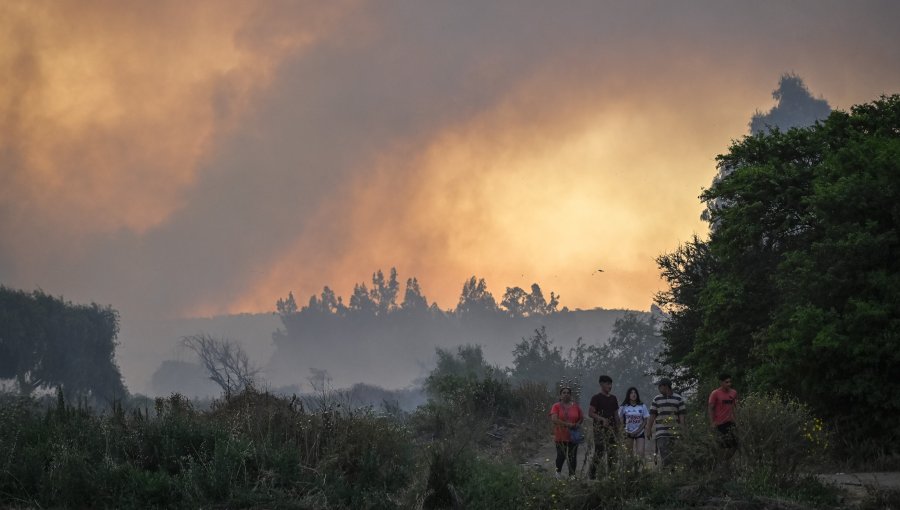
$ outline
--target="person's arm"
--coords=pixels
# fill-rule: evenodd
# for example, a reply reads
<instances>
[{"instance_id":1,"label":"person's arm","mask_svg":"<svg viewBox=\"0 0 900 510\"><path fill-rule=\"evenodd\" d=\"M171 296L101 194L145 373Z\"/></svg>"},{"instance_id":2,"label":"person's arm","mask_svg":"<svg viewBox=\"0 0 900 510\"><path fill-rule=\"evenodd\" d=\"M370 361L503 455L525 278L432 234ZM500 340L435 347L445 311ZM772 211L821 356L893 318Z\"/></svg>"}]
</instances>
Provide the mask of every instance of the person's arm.
<instances>
[{"instance_id":1,"label":"person's arm","mask_svg":"<svg viewBox=\"0 0 900 510\"><path fill-rule=\"evenodd\" d=\"M708 400L708 416L709 422L711 427L714 426L714 419L715 415L716 403L715 392L712 392Z\"/></svg>"},{"instance_id":2,"label":"person's arm","mask_svg":"<svg viewBox=\"0 0 900 510\"><path fill-rule=\"evenodd\" d=\"M687 413L685 405L683 398L679 404L677 414L677 422L682 425L686 425L686 413Z\"/></svg>"},{"instance_id":3,"label":"person's arm","mask_svg":"<svg viewBox=\"0 0 900 510\"><path fill-rule=\"evenodd\" d=\"M651 410L647 423L646 435L647 439L652 439L653 433L653 427L655 423L656 417L657 416L655 412Z\"/></svg>"},{"instance_id":4,"label":"person's arm","mask_svg":"<svg viewBox=\"0 0 900 510\"><path fill-rule=\"evenodd\" d=\"M604 425L608 425L608 419L604 418L598 414L596 409L593 405L589 405L589 415L595 423L599 423Z\"/></svg>"},{"instance_id":5,"label":"person's arm","mask_svg":"<svg viewBox=\"0 0 900 510\"><path fill-rule=\"evenodd\" d=\"M574 425L574 427L580 427L584 420L584 416L582 411L581 411L580 407L577 407L579 417L577 421Z\"/></svg>"},{"instance_id":6,"label":"person's arm","mask_svg":"<svg viewBox=\"0 0 900 510\"><path fill-rule=\"evenodd\" d=\"M640 436L642 432L643 432L647 429L647 425L649 413L646 408L647 407L642 405L641 410L641 422L640 426L634 435L636 436Z\"/></svg>"},{"instance_id":7,"label":"person's arm","mask_svg":"<svg viewBox=\"0 0 900 510\"><path fill-rule=\"evenodd\" d=\"M566 426L565 422L559 418L559 413L560 409L555 405L551 409L550 414L551 424L558 426Z\"/></svg>"}]
</instances>

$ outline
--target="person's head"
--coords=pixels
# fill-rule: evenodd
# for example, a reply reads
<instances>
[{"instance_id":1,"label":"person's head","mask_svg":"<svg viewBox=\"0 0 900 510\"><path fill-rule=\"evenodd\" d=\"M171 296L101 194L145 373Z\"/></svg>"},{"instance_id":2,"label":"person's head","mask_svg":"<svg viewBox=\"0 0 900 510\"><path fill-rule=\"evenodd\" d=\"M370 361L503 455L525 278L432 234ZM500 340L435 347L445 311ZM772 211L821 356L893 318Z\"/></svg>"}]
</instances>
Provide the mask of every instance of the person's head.
<instances>
[{"instance_id":1,"label":"person's head","mask_svg":"<svg viewBox=\"0 0 900 510\"><path fill-rule=\"evenodd\" d=\"M657 386L661 394L665 396L668 396L672 394L672 383L670 379L666 378L663 378L658 381Z\"/></svg>"},{"instance_id":2,"label":"person's head","mask_svg":"<svg viewBox=\"0 0 900 510\"><path fill-rule=\"evenodd\" d=\"M602 393L609 393L611 389L612 385L612 378L607 375L601 375L598 380Z\"/></svg>"},{"instance_id":3,"label":"person's head","mask_svg":"<svg viewBox=\"0 0 900 510\"><path fill-rule=\"evenodd\" d=\"M730 375L726 373L721 373L719 376L720 388L726 390L731 389L732 385L732 379Z\"/></svg>"},{"instance_id":4,"label":"person's head","mask_svg":"<svg viewBox=\"0 0 900 510\"><path fill-rule=\"evenodd\" d=\"M630 387L626 392L625 403L631 405L641 405L642 403L640 399L639 392L636 387Z\"/></svg>"},{"instance_id":5,"label":"person's head","mask_svg":"<svg viewBox=\"0 0 900 510\"><path fill-rule=\"evenodd\" d=\"M572 399L572 388L568 386L562 386L559 391L559 397L561 401L566 402L570 402Z\"/></svg>"}]
</instances>

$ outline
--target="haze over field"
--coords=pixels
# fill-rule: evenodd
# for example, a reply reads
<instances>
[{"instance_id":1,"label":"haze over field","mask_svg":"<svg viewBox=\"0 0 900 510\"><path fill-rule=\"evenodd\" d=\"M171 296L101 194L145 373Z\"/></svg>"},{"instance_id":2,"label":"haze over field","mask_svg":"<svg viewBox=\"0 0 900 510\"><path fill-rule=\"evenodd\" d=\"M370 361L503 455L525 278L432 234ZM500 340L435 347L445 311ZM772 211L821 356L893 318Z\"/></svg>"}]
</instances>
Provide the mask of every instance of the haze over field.
<instances>
[{"instance_id":1,"label":"haze over field","mask_svg":"<svg viewBox=\"0 0 900 510\"><path fill-rule=\"evenodd\" d=\"M0 8L0 68L7 77L0 89L0 284L114 306L123 313L118 358L129 387L141 391L161 359L172 355L174 331L158 324L178 318L271 310L291 289L300 301L328 285L345 296L376 269L396 266L403 276L417 276L428 299L453 308L464 280L473 274L486 279L497 297L505 287L538 282L570 308L647 308L661 285L653 258L705 229L697 196L716 174L714 157L747 132L750 116L774 106L770 94L782 73L797 72L814 93L840 109L896 91L900 82L900 6L895 2L573 2L562 6L541 2L357 2L158 2L151 4L108 2L4 2Z\"/></svg>"}]
</instances>

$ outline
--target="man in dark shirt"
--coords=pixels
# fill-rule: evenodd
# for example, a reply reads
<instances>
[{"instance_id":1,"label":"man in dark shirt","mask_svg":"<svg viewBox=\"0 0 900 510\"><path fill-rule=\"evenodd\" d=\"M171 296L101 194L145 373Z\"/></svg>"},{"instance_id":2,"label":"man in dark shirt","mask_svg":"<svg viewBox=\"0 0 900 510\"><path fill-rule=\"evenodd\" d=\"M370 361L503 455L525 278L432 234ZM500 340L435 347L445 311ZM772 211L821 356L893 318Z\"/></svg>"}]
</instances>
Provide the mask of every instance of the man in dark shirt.
<instances>
[{"instance_id":1,"label":"man in dark shirt","mask_svg":"<svg viewBox=\"0 0 900 510\"><path fill-rule=\"evenodd\" d=\"M599 376L600 392L591 398L589 410L589 416L593 419L594 429L594 455L589 472L590 479L596 479L597 468L605 455L607 459L607 471L611 471L616 461L617 455L617 435L620 428L618 412L618 401L615 395L611 395L612 379L607 375Z\"/></svg>"}]
</instances>

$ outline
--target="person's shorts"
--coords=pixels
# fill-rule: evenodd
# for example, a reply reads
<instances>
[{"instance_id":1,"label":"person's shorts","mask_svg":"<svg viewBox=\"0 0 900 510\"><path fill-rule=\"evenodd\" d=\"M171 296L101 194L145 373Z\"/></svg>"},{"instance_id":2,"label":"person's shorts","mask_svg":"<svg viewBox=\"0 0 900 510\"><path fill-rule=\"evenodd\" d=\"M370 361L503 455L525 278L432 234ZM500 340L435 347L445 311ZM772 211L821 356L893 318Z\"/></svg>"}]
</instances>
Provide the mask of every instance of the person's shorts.
<instances>
[{"instance_id":1,"label":"person's shorts","mask_svg":"<svg viewBox=\"0 0 900 510\"><path fill-rule=\"evenodd\" d=\"M626 438L631 439L641 439L645 438L645 432L642 431L641 434L637 435L638 436L633 436L626 434Z\"/></svg>"},{"instance_id":2,"label":"person's shorts","mask_svg":"<svg viewBox=\"0 0 900 510\"><path fill-rule=\"evenodd\" d=\"M736 426L734 422L727 422L717 426L719 444L724 448L728 449L732 449L736 448L738 443L735 431Z\"/></svg>"}]
</instances>

